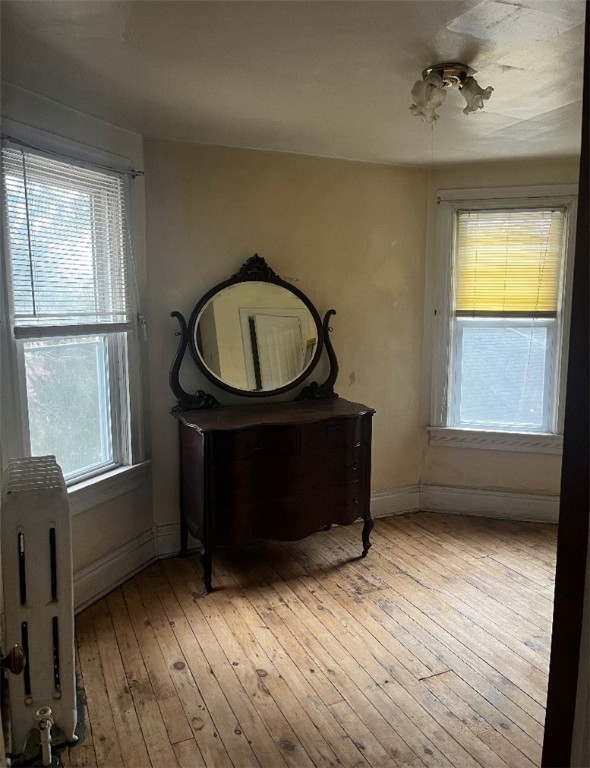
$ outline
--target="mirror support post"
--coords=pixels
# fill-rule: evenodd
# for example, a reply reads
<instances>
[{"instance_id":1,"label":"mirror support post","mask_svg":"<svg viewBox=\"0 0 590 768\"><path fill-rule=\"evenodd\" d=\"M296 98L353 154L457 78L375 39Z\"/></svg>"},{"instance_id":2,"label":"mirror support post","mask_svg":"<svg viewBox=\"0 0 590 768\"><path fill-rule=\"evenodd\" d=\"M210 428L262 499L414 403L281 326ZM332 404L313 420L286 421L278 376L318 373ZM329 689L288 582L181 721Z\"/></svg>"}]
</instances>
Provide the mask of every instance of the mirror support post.
<instances>
[{"instance_id":1,"label":"mirror support post","mask_svg":"<svg viewBox=\"0 0 590 768\"><path fill-rule=\"evenodd\" d=\"M186 321L183 315L177 311L173 311L170 316L175 318L179 321L180 331L176 334L180 336L179 345L170 370L169 379L170 386L177 399L177 406L172 410L194 410L216 408L222 407L222 404L213 396L202 390L197 390L194 396L185 392L180 383L180 369L185 354L188 341L188 330Z\"/></svg>"},{"instance_id":2,"label":"mirror support post","mask_svg":"<svg viewBox=\"0 0 590 768\"><path fill-rule=\"evenodd\" d=\"M329 324L330 318L336 314L336 310L331 309L326 312L323 321L323 331L324 345L329 358L330 370L327 379L321 384L313 382L303 388L295 400L299 401L304 400L311 400L337 398L338 394L334 392L334 388L339 370L338 362L334 348L331 342L330 335L332 329Z\"/></svg>"}]
</instances>

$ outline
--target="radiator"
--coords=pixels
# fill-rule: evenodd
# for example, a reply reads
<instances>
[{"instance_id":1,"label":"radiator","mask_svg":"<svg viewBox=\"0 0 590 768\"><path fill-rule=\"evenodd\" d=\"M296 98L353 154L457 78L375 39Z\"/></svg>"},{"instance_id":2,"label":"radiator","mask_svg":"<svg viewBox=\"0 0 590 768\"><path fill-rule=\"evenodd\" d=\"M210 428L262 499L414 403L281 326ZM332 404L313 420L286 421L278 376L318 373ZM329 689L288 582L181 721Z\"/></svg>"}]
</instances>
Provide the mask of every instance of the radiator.
<instances>
[{"instance_id":1,"label":"radiator","mask_svg":"<svg viewBox=\"0 0 590 768\"><path fill-rule=\"evenodd\" d=\"M40 708L50 707L54 720L69 740L73 740L77 717L74 653L73 586L70 512L68 494L60 467L53 456L11 459L4 474L0 522L6 641L8 649L17 643L24 649L27 659L24 671L19 677L10 676L9 689L13 744L13 752L22 751L29 730L36 726L35 714Z\"/></svg>"}]
</instances>

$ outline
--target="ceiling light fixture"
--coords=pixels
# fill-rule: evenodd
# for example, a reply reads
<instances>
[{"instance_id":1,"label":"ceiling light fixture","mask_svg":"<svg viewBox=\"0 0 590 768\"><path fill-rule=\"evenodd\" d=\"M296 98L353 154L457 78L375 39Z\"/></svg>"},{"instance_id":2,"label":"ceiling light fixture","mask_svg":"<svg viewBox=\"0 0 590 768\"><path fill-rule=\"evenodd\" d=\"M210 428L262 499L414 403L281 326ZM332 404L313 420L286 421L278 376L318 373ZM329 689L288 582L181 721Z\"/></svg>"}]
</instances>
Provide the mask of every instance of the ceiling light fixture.
<instances>
[{"instance_id":1,"label":"ceiling light fixture","mask_svg":"<svg viewBox=\"0 0 590 768\"><path fill-rule=\"evenodd\" d=\"M412 88L412 95L414 102L410 107L411 113L422 118L425 122L435 123L439 117L436 110L445 100L448 88L457 87L464 97L467 105L463 110L463 114L469 114L483 108L484 102L489 99L494 89L490 86L483 90L471 74L469 67L460 63L443 63L426 68L422 74L422 79L417 81Z\"/></svg>"}]
</instances>

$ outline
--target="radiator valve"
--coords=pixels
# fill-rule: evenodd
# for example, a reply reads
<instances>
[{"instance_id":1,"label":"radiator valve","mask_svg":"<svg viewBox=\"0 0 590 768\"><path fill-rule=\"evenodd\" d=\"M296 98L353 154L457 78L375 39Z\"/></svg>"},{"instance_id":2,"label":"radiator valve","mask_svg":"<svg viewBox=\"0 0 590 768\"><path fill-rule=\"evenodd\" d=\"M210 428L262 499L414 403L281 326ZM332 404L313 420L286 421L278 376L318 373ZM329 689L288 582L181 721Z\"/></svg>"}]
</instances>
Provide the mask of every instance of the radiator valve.
<instances>
[{"instance_id":1,"label":"radiator valve","mask_svg":"<svg viewBox=\"0 0 590 768\"><path fill-rule=\"evenodd\" d=\"M25 666L26 660L24 652L19 645L14 645L5 657L0 654L0 662L2 667L8 669L13 674L17 675L21 674Z\"/></svg>"},{"instance_id":2,"label":"radiator valve","mask_svg":"<svg viewBox=\"0 0 590 768\"><path fill-rule=\"evenodd\" d=\"M50 707L42 707L36 711L35 716L36 725L39 731L40 739L40 744L42 756L42 766L51 766L52 762L51 743L51 729L54 723L52 711Z\"/></svg>"}]
</instances>

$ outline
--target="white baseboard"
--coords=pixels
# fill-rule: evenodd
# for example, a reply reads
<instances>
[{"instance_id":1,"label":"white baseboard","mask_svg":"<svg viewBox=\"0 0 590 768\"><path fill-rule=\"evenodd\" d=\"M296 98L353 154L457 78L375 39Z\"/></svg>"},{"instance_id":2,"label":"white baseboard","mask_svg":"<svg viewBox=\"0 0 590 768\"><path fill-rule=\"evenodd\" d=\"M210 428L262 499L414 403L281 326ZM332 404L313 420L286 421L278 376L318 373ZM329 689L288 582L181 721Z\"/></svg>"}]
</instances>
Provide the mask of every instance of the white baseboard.
<instances>
[{"instance_id":1,"label":"white baseboard","mask_svg":"<svg viewBox=\"0 0 590 768\"><path fill-rule=\"evenodd\" d=\"M392 516L420 510L420 487L417 483L416 485L406 486L390 490L378 491L371 494L371 499L370 503L371 515L375 518Z\"/></svg>"},{"instance_id":2,"label":"white baseboard","mask_svg":"<svg viewBox=\"0 0 590 768\"><path fill-rule=\"evenodd\" d=\"M430 485L410 485L391 490L374 492L371 496L371 513L374 518L393 516L421 510L512 520L557 523L560 497L513 492ZM176 555L180 547L180 526L178 522L154 527L89 565L74 573L74 596L76 614L156 560ZM195 549L198 543L189 536L189 550Z\"/></svg>"},{"instance_id":3,"label":"white baseboard","mask_svg":"<svg viewBox=\"0 0 590 768\"><path fill-rule=\"evenodd\" d=\"M155 550L157 559L173 556L179 553L180 549L180 524L178 523L155 526Z\"/></svg>"},{"instance_id":4,"label":"white baseboard","mask_svg":"<svg viewBox=\"0 0 590 768\"><path fill-rule=\"evenodd\" d=\"M150 529L103 557L74 573L74 597L75 613L79 612L93 603L144 568L156 559L154 540L154 530Z\"/></svg>"},{"instance_id":5,"label":"white baseboard","mask_svg":"<svg viewBox=\"0 0 590 768\"><path fill-rule=\"evenodd\" d=\"M559 512L559 496L551 495L537 495L529 493L431 485L424 484L420 491L420 508L424 511L442 512L511 520L547 523L557 523Z\"/></svg>"},{"instance_id":6,"label":"white baseboard","mask_svg":"<svg viewBox=\"0 0 590 768\"><path fill-rule=\"evenodd\" d=\"M180 523L173 523L155 527L155 547L157 559L175 556L179 554L180 550ZM200 542L189 534L188 537L188 552L191 553L200 549Z\"/></svg>"}]
</instances>

